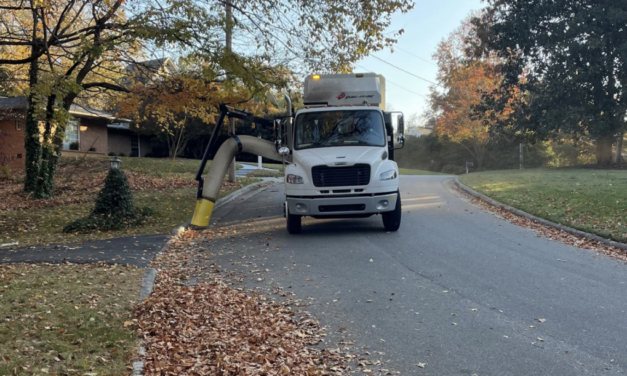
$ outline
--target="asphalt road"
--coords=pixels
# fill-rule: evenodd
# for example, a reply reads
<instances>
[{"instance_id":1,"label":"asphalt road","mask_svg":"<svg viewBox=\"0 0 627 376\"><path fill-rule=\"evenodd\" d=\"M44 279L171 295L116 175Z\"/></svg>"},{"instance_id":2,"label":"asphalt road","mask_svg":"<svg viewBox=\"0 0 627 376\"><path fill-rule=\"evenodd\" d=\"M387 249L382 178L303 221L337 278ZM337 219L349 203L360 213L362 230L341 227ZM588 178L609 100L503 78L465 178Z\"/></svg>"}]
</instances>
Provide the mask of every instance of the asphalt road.
<instances>
[{"instance_id":1,"label":"asphalt road","mask_svg":"<svg viewBox=\"0 0 627 376\"><path fill-rule=\"evenodd\" d=\"M367 351L386 368L408 375L627 375L627 265L605 256L539 237L533 231L513 225L489 212L472 205L445 187L441 176L402 176L403 221L399 232L389 234L383 230L380 217L355 220L305 220L302 235L287 235L282 214L283 188L279 185L247 196L216 211L214 218L224 236L210 244L211 259L228 271L234 270L246 275L247 287L279 286L310 303L309 309L329 330L326 346L337 347L339 339L351 343L362 352Z\"/></svg>"},{"instance_id":2,"label":"asphalt road","mask_svg":"<svg viewBox=\"0 0 627 376\"><path fill-rule=\"evenodd\" d=\"M60 244L42 245L10 249L0 249L0 264L15 263L61 263L65 262L82 263L104 262L110 264L127 264L145 267L149 265L155 254L159 252L170 236L164 235L143 235L101 240Z\"/></svg>"}]
</instances>

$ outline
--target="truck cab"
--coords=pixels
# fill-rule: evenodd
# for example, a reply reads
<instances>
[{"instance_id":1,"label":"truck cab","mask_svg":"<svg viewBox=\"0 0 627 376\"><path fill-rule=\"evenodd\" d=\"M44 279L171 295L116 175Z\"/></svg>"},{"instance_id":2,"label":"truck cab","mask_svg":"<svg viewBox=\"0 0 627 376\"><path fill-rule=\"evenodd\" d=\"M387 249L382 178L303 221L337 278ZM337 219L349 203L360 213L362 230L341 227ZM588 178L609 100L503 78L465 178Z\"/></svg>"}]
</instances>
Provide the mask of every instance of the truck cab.
<instances>
[{"instance_id":1,"label":"truck cab","mask_svg":"<svg viewBox=\"0 0 627 376\"><path fill-rule=\"evenodd\" d=\"M297 112L287 131L290 153L285 171L285 191L286 195L285 212L288 232L294 234L301 232L301 218L307 216L318 218L363 218L381 214L385 230L398 231L401 221L401 199L399 187L399 169L393 158L395 146L403 144L403 113L385 113L384 106L385 78L372 73L358 74L314 75L306 78L304 97L305 108ZM395 136L393 122L397 124Z\"/></svg>"}]
</instances>

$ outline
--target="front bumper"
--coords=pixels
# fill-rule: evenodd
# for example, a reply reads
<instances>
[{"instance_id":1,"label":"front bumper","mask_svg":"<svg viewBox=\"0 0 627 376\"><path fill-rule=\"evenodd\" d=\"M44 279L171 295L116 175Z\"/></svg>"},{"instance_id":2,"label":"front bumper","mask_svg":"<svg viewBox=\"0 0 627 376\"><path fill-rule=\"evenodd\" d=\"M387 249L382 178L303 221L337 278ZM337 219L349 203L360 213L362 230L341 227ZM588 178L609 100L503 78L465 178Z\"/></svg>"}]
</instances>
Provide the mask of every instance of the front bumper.
<instances>
[{"instance_id":1,"label":"front bumper","mask_svg":"<svg viewBox=\"0 0 627 376\"><path fill-rule=\"evenodd\" d=\"M387 212L395 210L398 193L394 192L369 196L339 197L304 198L287 196L287 201L289 212L294 215L322 216L373 214Z\"/></svg>"}]
</instances>

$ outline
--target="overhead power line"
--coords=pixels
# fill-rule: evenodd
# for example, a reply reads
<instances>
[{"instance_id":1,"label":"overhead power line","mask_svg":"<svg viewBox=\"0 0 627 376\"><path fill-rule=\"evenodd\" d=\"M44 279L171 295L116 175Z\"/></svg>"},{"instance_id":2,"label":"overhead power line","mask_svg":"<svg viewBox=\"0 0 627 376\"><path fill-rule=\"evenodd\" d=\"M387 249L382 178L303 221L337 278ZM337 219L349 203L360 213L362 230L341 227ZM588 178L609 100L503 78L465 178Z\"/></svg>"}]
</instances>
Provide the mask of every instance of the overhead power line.
<instances>
[{"instance_id":1,"label":"overhead power line","mask_svg":"<svg viewBox=\"0 0 627 376\"><path fill-rule=\"evenodd\" d=\"M394 49L397 49L402 51L406 53L415 57L416 58L421 60L434 66L437 66L437 64L436 64L432 61L419 56L411 52L397 46L395 46Z\"/></svg>"},{"instance_id":2,"label":"overhead power line","mask_svg":"<svg viewBox=\"0 0 627 376\"><path fill-rule=\"evenodd\" d=\"M440 85L434 82L419 76L388 62L376 56L372 55L370 56L374 58L403 72L417 78L437 86L441 86Z\"/></svg>"},{"instance_id":3,"label":"overhead power line","mask_svg":"<svg viewBox=\"0 0 627 376\"><path fill-rule=\"evenodd\" d=\"M386 82L396 86L400 88L409 92L427 99L429 99L429 97L425 95L421 94L406 88L393 82L386 78Z\"/></svg>"},{"instance_id":4,"label":"overhead power line","mask_svg":"<svg viewBox=\"0 0 627 376\"><path fill-rule=\"evenodd\" d=\"M429 99L429 97L423 94L418 93L412 90L406 88L398 84L393 82L386 78L385 81L402 89L419 96ZM356 64L354 65L366 71L372 71L360 65Z\"/></svg>"}]
</instances>

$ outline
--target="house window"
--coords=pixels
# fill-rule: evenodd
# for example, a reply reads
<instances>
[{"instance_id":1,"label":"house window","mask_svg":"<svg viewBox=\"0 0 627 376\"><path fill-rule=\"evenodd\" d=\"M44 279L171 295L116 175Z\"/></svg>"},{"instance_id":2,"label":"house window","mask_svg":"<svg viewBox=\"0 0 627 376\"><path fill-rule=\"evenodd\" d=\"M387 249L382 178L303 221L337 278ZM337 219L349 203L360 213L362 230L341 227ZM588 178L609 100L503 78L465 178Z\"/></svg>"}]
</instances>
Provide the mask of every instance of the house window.
<instances>
[{"instance_id":1,"label":"house window","mask_svg":"<svg viewBox=\"0 0 627 376\"><path fill-rule=\"evenodd\" d=\"M63 150L79 150L79 129L77 120L69 120L66 126L65 137L63 144Z\"/></svg>"},{"instance_id":2,"label":"house window","mask_svg":"<svg viewBox=\"0 0 627 376\"><path fill-rule=\"evenodd\" d=\"M138 135L132 135L131 138L131 157L139 157L139 139Z\"/></svg>"}]
</instances>

